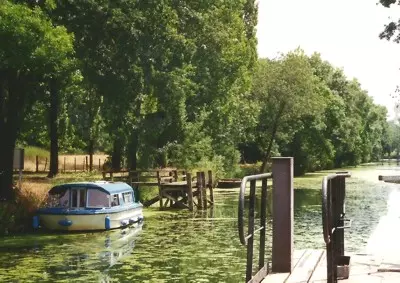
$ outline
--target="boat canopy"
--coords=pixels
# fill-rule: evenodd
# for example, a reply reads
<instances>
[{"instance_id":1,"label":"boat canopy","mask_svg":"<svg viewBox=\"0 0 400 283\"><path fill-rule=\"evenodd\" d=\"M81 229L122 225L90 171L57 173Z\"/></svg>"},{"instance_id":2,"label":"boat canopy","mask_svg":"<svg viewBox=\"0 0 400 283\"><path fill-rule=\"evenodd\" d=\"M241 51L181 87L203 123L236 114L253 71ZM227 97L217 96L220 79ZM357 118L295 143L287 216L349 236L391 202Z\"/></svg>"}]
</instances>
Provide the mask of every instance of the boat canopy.
<instances>
[{"instance_id":1,"label":"boat canopy","mask_svg":"<svg viewBox=\"0 0 400 283\"><path fill-rule=\"evenodd\" d=\"M111 195L112 194L117 194L123 192L131 192L133 191L132 187L125 183L121 182L110 182L100 181L98 182L84 182L70 183L58 185L52 188L49 192L49 194L59 194L64 192L69 189L78 188L84 188L97 189Z\"/></svg>"}]
</instances>

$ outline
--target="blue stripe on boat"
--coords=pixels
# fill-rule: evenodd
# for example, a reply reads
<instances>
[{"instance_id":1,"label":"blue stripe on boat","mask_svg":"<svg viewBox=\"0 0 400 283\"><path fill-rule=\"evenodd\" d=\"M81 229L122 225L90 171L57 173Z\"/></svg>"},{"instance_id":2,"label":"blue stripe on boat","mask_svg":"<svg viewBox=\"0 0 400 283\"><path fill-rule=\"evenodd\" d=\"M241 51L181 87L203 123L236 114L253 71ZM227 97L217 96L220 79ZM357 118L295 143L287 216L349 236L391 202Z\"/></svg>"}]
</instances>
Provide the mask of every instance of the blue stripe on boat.
<instances>
[{"instance_id":1,"label":"blue stripe on boat","mask_svg":"<svg viewBox=\"0 0 400 283\"><path fill-rule=\"evenodd\" d=\"M144 206L140 203L134 203L130 204L118 206L107 208L91 208L79 209L59 208L55 207L47 208L40 208L37 213L44 214L67 215L86 215L101 214L105 214L121 212L134 209L137 208L141 208Z\"/></svg>"},{"instance_id":2,"label":"blue stripe on boat","mask_svg":"<svg viewBox=\"0 0 400 283\"><path fill-rule=\"evenodd\" d=\"M67 219L63 219L63 220L58 221L58 224L65 227L68 227L72 225L72 221Z\"/></svg>"}]
</instances>

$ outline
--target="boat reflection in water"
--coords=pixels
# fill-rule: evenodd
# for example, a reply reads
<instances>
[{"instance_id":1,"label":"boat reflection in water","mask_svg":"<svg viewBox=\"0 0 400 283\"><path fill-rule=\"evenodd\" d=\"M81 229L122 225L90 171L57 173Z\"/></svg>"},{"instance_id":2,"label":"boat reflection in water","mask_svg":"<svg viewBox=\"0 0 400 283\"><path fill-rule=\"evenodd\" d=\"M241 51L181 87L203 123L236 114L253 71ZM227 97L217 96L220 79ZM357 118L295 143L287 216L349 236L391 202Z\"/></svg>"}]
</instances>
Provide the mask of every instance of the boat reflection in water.
<instances>
[{"instance_id":1,"label":"boat reflection in water","mask_svg":"<svg viewBox=\"0 0 400 283\"><path fill-rule=\"evenodd\" d=\"M100 233L76 235L80 238L68 243L62 244L63 251L63 261L58 264L53 264L49 270L49 279L59 280L75 278L74 281L101 282L108 282L111 280L108 272L115 264L120 263L124 258L132 253L138 236L142 230L142 222L126 228Z\"/></svg>"},{"instance_id":2,"label":"boat reflection in water","mask_svg":"<svg viewBox=\"0 0 400 283\"><path fill-rule=\"evenodd\" d=\"M109 268L116 264L118 261L126 255L131 253L135 245L135 239L137 235L141 232L142 228L142 224L140 224L135 227L131 227L111 233L109 234L117 234L116 236L112 235L108 235L105 240L105 244L104 245L105 249L99 253L99 257L109 265Z\"/></svg>"}]
</instances>

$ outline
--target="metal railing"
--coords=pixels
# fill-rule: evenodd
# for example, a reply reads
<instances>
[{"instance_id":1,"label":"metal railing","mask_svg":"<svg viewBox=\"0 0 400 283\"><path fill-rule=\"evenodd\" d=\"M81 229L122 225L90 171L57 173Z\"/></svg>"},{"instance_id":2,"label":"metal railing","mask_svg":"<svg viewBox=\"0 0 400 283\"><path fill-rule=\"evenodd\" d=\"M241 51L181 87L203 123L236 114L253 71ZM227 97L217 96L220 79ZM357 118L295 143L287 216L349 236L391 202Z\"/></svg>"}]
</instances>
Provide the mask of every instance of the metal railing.
<instances>
[{"instance_id":1,"label":"metal railing","mask_svg":"<svg viewBox=\"0 0 400 283\"><path fill-rule=\"evenodd\" d=\"M332 283L337 282L338 278L344 278L348 277L348 267L350 258L344 256L344 229L351 227L351 221L345 218L345 178L352 176L347 172L339 172L325 177L324 176L322 183L322 211L323 233L324 239L326 246L327 270L327 282ZM344 223L349 222L347 226Z\"/></svg>"},{"instance_id":2,"label":"metal railing","mask_svg":"<svg viewBox=\"0 0 400 283\"><path fill-rule=\"evenodd\" d=\"M238 214L238 226L240 242L247 247L246 281L247 282L260 282L267 274L268 269L264 262L265 252L266 228L267 197L267 180L272 177L272 173L264 173L266 174L253 175L244 177L240 186ZM255 229L255 215L256 193L256 180L262 180L261 193L260 226ZM253 261L254 234L258 232L260 233L259 256L259 260L258 271L252 279ZM248 218L248 231L246 237L244 230L244 220L245 198L246 184L250 181L249 209Z\"/></svg>"}]
</instances>

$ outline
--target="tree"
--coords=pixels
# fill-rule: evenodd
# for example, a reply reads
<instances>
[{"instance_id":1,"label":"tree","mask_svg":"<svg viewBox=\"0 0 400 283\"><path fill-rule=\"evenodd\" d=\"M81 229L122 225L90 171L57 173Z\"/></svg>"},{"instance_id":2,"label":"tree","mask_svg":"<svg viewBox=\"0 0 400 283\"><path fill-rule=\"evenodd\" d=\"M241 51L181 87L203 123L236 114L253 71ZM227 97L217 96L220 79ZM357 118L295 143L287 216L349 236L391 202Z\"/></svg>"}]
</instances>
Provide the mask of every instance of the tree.
<instances>
[{"instance_id":1,"label":"tree","mask_svg":"<svg viewBox=\"0 0 400 283\"><path fill-rule=\"evenodd\" d=\"M0 47L0 130L2 137L2 145L0 149L0 173L0 198L9 199L13 198L12 181L13 152L18 134L27 109L43 96L41 85L67 63L73 53L72 38L63 27L55 27L39 8L31 9L24 5L14 4L4 0L0 6L0 38L2 43Z\"/></svg>"},{"instance_id":2,"label":"tree","mask_svg":"<svg viewBox=\"0 0 400 283\"><path fill-rule=\"evenodd\" d=\"M379 35L381 39L386 39L388 40L393 39L394 42L399 43L400 41L400 20L396 21L398 22L392 21L385 25L383 32ZM400 5L400 1L396 0L379 0L380 4L387 8L394 4Z\"/></svg>"},{"instance_id":3,"label":"tree","mask_svg":"<svg viewBox=\"0 0 400 283\"><path fill-rule=\"evenodd\" d=\"M276 144L276 139L290 139L294 133L285 131L283 129L302 117L313 113L318 110L319 98L316 94L314 87L315 79L312 69L305 54L300 49L273 60L260 59L254 79L253 92L253 99L259 102L259 112L258 123L255 131L256 135L256 142L262 152L262 165L259 171L264 172L266 169L266 165Z\"/></svg>"}]
</instances>

